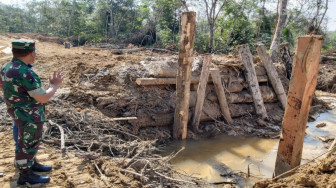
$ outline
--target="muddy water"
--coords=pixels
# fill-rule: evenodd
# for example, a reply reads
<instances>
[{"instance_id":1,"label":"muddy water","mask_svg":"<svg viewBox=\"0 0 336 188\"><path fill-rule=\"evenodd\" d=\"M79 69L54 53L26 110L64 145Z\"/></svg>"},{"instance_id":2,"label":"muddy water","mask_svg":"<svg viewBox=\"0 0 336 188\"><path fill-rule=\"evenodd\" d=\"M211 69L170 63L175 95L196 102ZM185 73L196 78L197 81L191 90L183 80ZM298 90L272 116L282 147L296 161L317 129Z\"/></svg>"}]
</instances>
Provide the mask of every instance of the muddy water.
<instances>
[{"instance_id":1,"label":"muddy water","mask_svg":"<svg viewBox=\"0 0 336 188\"><path fill-rule=\"evenodd\" d=\"M266 139L250 137L232 137L225 135L213 139L194 141L190 140L184 141L178 141L174 142L164 150L171 152L177 151L183 147L186 148L174 158L172 162L176 170L186 173L193 176L202 178L208 182L215 182L226 181L227 177L220 176L223 174L230 172L238 173L241 172L247 173L248 169L248 165L252 177L241 181L238 181L239 187L250 186L259 178L271 178L274 168L278 143L279 139ZM317 117L315 122L311 122L307 124L306 136L304 142L304 146L302 158L302 164L324 153L329 145L321 141L318 137L330 137L332 138L336 136L336 109L321 114ZM322 122L328 123L326 127L318 128L315 125ZM335 98L330 98L330 103L336 104Z\"/></svg>"}]
</instances>

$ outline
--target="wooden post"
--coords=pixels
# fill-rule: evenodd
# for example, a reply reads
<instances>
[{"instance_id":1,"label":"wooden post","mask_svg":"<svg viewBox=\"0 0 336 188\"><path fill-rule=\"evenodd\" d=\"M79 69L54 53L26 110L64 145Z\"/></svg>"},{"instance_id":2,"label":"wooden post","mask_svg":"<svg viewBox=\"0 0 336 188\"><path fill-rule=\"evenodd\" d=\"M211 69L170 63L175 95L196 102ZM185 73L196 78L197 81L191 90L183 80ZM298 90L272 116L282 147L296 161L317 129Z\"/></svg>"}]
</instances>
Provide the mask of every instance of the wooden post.
<instances>
[{"instance_id":1,"label":"wooden post","mask_svg":"<svg viewBox=\"0 0 336 188\"><path fill-rule=\"evenodd\" d=\"M199 125L204 101L206 92L206 86L208 81L209 75L209 69L211 62L211 55L207 55L209 56L206 56L204 61L203 62L202 71L200 77L200 82L198 86L197 93L196 104L192 120L192 126L195 132L196 131L197 133Z\"/></svg>"},{"instance_id":2,"label":"wooden post","mask_svg":"<svg viewBox=\"0 0 336 188\"><path fill-rule=\"evenodd\" d=\"M302 150L306 126L308 119L309 112L316 85L319 67L320 57L320 52L323 40L322 36L309 35L300 37L299 37L295 56L294 57L293 74L290 81L289 89L286 108L282 124L282 135L279 143L277 157L275 167L275 175L277 176L301 164Z\"/></svg>"},{"instance_id":3,"label":"wooden post","mask_svg":"<svg viewBox=\"0 0 336 188\"><path fill-rule=\"evenodd\" d=\"M282 63L285 65L287 76L287 77L290 81L292 71L292 67L293 61L291 55L290 56L289 43L287 42L280 45L280 54Z\"/></svg>"},{"instance_id":4,"label":"wooden post","mask_svg":"<svg viewBox=\"0 0 336 188\"><path fill-rule=\"evenodd\" d=\"M186 139L187 133L187 128L189 112L190 85L191 69L193 58L193 50L195 33L196 25L196 12L183 12L182 15L181 28L180 41L179 52L178 65L179 65L177 73L176 92L177 97L176 98L176 104L174 117L173 134L174 139L182 139L182 140Z\"/></svg>"},{"instance_id":5,"label":"wooden post","mask_svg":"<svg viewBox=\"0 0 336 188\"><path fill-rule=\"evenodd\" d=\"M285 109L287 102L286 94L281 81L279 77L276 69L273 64L269 55L267 52L265 45L261 44L259 46L258 44L257 50L258 54L261 59L265 69L266 69L267 74L269 79L278 98L282 105L283 109Z\"/></svg>"},{"instance_id":6,"label":"wooden post","mask_svg":"<svg viewBox=\"0 0 336 188\"><path fill-rule=\"evenodd\" d=\"M222 83L220 74L218 69L211 69L210 72L211 72L211 76L218 98L221 110L223 114L225 119L228 123L232 123L232 119L231 116L227 102L227 101Z\"/></svg>"},{"instance_id":7,"label":"wooden post","mask_svg":"<svg viewBox=\"0 0 336 188\"><path fill-rule=\"evenodd\" d=\"M238 46L238 50L240 55L240 59L243 63L245 67L246 71L245 70L246 77L247 83L248 81L250 91L253 97L254 104L256 111L257 114L261 116L262 119L267 119L268 117L261 94L255 70L253 63L253 58L248 45L247 44Z\"/></svg>"}]
</instances>

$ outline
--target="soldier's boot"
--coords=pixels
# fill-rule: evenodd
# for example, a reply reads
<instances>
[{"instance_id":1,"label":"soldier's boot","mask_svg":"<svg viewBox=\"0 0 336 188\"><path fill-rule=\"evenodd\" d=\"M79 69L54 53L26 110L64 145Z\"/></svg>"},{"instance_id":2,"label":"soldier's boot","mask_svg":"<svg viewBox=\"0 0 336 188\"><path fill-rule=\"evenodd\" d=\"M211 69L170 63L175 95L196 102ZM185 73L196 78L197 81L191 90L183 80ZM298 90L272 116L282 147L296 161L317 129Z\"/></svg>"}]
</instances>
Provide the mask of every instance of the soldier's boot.
<instances>
[{"instance_id":1,"label":"soldier's boot","mask_svg":"<svg viewBox=\"0 0 336 188\"><path fill-rule=\"evenodd\" d=\"M50 177L46 176L41 176L37 174L33 173L31 168L27 168L27 169L20 170L20 174L19 178L17 182L18 185L24 185L28 182L30 184L47 183L50 181Z\"/></svg>"},{"instance_id":2,"label":"soldier's boot","mask_svg":"<svg viewBox=\"0 0 336 188\"><path fill-rule=\"evenodd\" d=\"M51 171L52 167L53 166L47 165L43 165L39 163L38 162L36 159L32 167L32 170L38 172L47 172Z\"/></svg>"}]
</instances>

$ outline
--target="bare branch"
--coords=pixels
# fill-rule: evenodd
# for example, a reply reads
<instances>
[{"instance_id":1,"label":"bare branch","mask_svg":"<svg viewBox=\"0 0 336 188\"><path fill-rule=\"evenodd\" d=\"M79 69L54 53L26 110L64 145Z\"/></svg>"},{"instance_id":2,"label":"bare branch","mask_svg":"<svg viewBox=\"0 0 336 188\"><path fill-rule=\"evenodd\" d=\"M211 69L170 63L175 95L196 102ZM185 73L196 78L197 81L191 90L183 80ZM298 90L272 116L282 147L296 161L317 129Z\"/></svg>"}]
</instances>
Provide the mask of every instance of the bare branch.
<instances>
[{"instance_id":1,"label":"bare branch","mask_svg":"<svg viewBox=\"0 0 336 188\"><path fill-rule=\"evenodd\" d=\"M181 0L181 1L183 5L186 9L186 11L190 12L189 11L189 10L185 0Z\"/></svg>"},{"instance_id":2,"label":"bare branch","mask_svg":"<svg viewBox=\"0 0 336 188\"><path fill-rule=\"evenodd\" d=\"M325 10L322 17L321 17L320 21L317 26L316 29L319 29L322 22L328 9L328 0L326 0L326 5Z\"/></svg>"}]
</instances>

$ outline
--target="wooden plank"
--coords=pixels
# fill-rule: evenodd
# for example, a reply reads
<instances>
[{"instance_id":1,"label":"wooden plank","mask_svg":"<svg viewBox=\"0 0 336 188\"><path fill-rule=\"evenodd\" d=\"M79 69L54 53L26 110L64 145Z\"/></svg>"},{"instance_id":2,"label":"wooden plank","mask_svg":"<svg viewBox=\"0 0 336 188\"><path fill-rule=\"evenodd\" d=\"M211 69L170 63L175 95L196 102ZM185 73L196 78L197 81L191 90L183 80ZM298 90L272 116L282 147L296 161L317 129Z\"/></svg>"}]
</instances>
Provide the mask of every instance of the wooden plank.
<instances>
[{"instance_id":1,"label":"wooden plank","mask_svg":"<svg viewBox=\"0 0 336 188\"><path fill-rule=\"evenodd\" d=\"M231 116L227 102L227 101L222 83L220 74L218 69L211 69L210 71L212 80L214 84L215 88L218 98L221 110L225 119L228 123L232 123L232 119Z\"/></svg>"},{"instance_id":2,"label":"wooden plank","mask_svg":"<svg viewBox=\"0 0 336 188\"><path fill-rule=\"evenodd\" d=\"M202 67L202 71L200 77L200 82L198 86L197 93L196 104L192 120L192 126L195 132L198 132L198 129L200 121L201 114L206 92L206 88L209 76L209 68L211 64L211 55L207 55L209 56L206 56Z\"/></svg>"},{"instance_id":3,"label":"wooden plank","mask_svg":"<svg viewBox=\"0 0 336 188\"><path fill-rule=\"evenodd\" d=\"M131 120L135 120L138 118L136 117L122 117L118 118L112 118L113 121L120 121Z\"/></svg>"},{"instance_id":4,"label":"wooden plank","mask_svg":"<svg viewBox=\"0 0 336 188\"><path fill-rule=\"evenodd\" d=\"M299 37L295 56L294 57L293 73L290 82L286 108L282 125L282 138L280 139L275 167L275 175L277 176L301 164L302 150L306 126L308 119L309 112L316 85L319 67L320 57L320 51L322 46L323 38L322 36L308 35L307 36Z\"/></svg>"},{"instance_id":5,"label":"wooden plank","mask_svg":"<svg viewBox=\"0 0 336 188\"><path fill-rule=\"evenodd\" d=\"M245 71L247 83L248 81L250 91L253 97L254 104L256 111L257 114L263 119L268 119L268 117L261 94L259 87L259 85L253 63L253 58L248 45L247 44L238 46L238 51L240 55L240 59L243 63L246 70L247 71Z\"/></svg>"},{"instance_id":6,"label":"wooden plank","mask_svg":"<svg viewBox=\"0 0 336 188\"><path fill-rule=\"evenodd\" d=\"M175 85L177 80L176 78L137 78L136 81L137 84L140 85ZM191 77L190 81L192 85L193 84L198 84L199 82L199 78L197 77Z\"/></svg>"},{"instance_id":7,"label":"wooden plank","mask_svg":"<svg viewBox=\"0 0 336 188\"><path fill-rule=\"evenodd\" d=\"M173 138L178 139L184 140L187 136L187 128L189 113L189 106L191 75L191 69L193 58L193 51L194 41L196 29L196 12L182 12L181 27L180 42L179 51L178 66L176 88L176 104L174 117L173 134Z\"/></svg>"},{"instance_id":8,"label":"wooden plank","mask_svg":"<svg viewBox=\"0 0 336 188\"><path fill-rule=\"evenodd\" d=\"M265 45L261 44L257 46L257 50L258 54L261 59L264 66L266 70L268 77L279 100L282 105L283 109L285 109L287 102L286 94L281 81L279 77L276 69L273 64L269 55L267 52Z\"/></svg>"}]
</instances>

